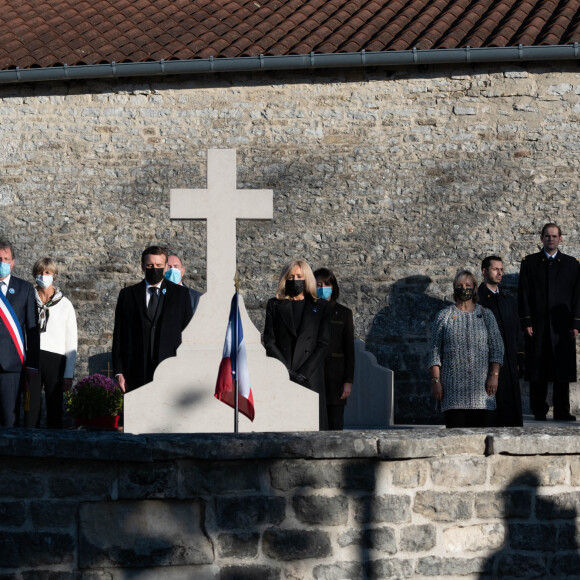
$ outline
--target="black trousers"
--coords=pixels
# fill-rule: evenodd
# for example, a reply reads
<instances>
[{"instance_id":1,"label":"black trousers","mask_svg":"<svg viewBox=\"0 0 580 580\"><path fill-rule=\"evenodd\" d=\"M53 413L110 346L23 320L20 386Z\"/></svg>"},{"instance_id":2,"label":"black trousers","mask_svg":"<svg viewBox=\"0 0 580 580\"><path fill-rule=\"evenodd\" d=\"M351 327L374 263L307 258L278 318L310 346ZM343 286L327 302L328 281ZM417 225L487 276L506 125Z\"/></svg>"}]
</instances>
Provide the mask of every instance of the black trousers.
<instances>
[{"instance_id":1,"label":"black trousers","mask_svg":"<svg viewBox=\"0 0 580 580\"><path fill-rule=\"evenodd\" d=\"M18 409L18 397L22 375L22 372L10 373L0 372L0 427L6 428L10 428L15 426Z\"/></svg>"},{"instance_id":2,"label":"black trousers","mask_svg":"<svg viewBox=\"0 0 580 580\"><path fill-rule=\"evenodd\" d=\"M25 413L25 427L40 428L42 396L42 388L44 387L47 417L47 428L52 429L62 428L63 391L62 386L66 362L66 357L63 355L41 350L39 368L40 380L29 385L30 405L29 413Z\"/></svg>"},{"instance_id":3,"label":"black trousers","mask_svg":"<svg viewBox=\"0 0 580 580\"><path fill-rule=\"evenodd\" d=\"M344 415L345 405L327 405L328 426L328 430L344 430Z\"/></svg>"},{"instance_id":4,"label":"black trousers","mask_svg":"<svg viewBox=\"0 0 580 580\"><path fill-rule=\"evenodd\" d=\"M481 427L487 427L491 425L493 420L492 413L484 409L452 409L444 412L445 422L446 428L458 428Z\"/></svg>"},{"instance_id":5,"label":"black trousers","mask_svg":"<svg viewBox=\"0 0 580 580\"><path fill-rule=\"evenodd\" d=\"M530 381L530 404L533 415L545 416L550 408L546 401L548 389L548 381ZM569 383L555 381L553 384L553 396L554 416L565 416L570 413L569 390Z\"/></svg>"}]
</instances>

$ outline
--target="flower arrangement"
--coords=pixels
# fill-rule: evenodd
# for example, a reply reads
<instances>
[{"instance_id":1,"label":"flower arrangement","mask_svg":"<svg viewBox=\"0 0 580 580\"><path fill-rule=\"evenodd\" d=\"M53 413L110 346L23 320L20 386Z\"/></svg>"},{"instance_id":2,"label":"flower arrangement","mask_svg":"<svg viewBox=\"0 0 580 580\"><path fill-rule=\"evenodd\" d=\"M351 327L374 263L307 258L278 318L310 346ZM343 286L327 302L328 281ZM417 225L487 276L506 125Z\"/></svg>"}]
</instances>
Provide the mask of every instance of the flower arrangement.
<instances>
[{"instance_id":1,"label":"flower arrangement","mask_svg":"<svg viewBox=\"0 0 580 580\"><path fill-rule=\"evenodd\" d=\"M120 414L123 404L123 392L113 379L100 374L92 374L79 380L66 395L66 403L67 411L77 419L86 419L90 420L100 417L114 417Z\"/></svg>"}]
</instances>

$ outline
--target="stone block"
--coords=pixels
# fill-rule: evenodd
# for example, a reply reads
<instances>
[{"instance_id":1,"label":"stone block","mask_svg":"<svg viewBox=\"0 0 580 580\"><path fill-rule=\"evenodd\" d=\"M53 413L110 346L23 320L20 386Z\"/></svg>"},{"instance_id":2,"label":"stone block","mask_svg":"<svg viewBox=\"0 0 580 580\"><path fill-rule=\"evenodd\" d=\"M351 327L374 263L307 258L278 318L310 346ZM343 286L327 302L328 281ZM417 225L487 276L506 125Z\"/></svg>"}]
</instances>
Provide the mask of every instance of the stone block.
<instances>
[{"instance_id":1,"label":"stone block","mask_svg":"<svg viewBox=\"0 0 580 580\"><path fill-rule=\"evenodd\" d=\"M0 468L2 475L0 479L0 497L4 499L15 498L36 498L44 496L46 488L46 480L41 475L36 472L33 465L27 460L3 459L0 463Z\"/></svg>"},{"instance_id":2,"label":"stone block","mask_svg":"<svg viewBox=\"0 0 580 580\"><path fill-rule=\"evenodd\" d=\"M206 564L212 563L214 558L212 545L206 534L202 503L200 501L154 500L134 501L127 500L114 502L93 502L81 504L79 519L79 564L81 568L121 567L126 568L147 568L161 566L172 566Z\"/></svg>"},{"instance_id":3,"label":"stone block","mask_svg":"<svg viewBox=\"0 0 580 580\"><path fill-rule=\"evenodd\" d=\"M21 580L79 580L80 576L77 572L67 571L39 570L31 570L29 571L22 571L20 575ZM0 580L14 580L14 575L6 576L0 574ZM103 574L99 580L108 580L111 578L110 574ZM86 578L83 576L82 580L98 580L96 579Z\"/></svg>"},{"instance_id":4,"label":"stone block","mask_svg":"<svg viewBox=\"0 0 580 580\"><path fill-rule=\"evenodd\" d=\"M337 488L347 490L368 491L373 492L376 486L375 463L363 460L354 459L341 461L319 461L315 463L305 460L292 460L274 463L270 469L271 481L273 488L285 491L298 487L327 488Z\"/></svg>"},{"instance_id":5,"label":"stone block","mask_svg":"<svg viewBox=\"0 0 580 580\"><path fill-rule=\"evenodd\" d=\"M293 496L292 503L297 519L303 523L334 526L344 524L348 521L348 499L344 496L310 496Z\"/></svg>"},{"instance_id":6,"label":"stone block","mask_svg":"<svg viewBox=\"0 0 580 580\"><path fill-rule=\"evenodd\" d=\"M433 460L431 462L431 478L434 485L455 489L461 487L484 484L486 480L487 462L486 458L482 457L455 456L446 458Z\"/></svg>"},{"instance_id":7,"label":"stone block","mask_svg":"<svg viewBox=\"0 0 580 580\"><path fill-rule=\"evenodd\" d=\"M498 548L503 544L505 537L505 529L503 525L499 523L486 523L488 524L468 525L451 527L443 529L443 545L447 553L453 553L474 552L494 550ZM511 536L511 526L510 528L510 538Z\"/></svg>"},{"instance_id":8,"label":"stone block","mask_svg":"<svg viewBox=\"0 0 580 580\"><path fill-rule=\"evenodd\" d=\"M377 528L350 529L338 537L338 545L343 548L349 546L356 545L360 546L366 550L370 549L377 550L391 554L395 554L397 549L394 529L387 527L381 527Z\"/></svg>"},{"instance_id":9,"label":"stone block","mask_svg":"<svg viewBox=\"0 0 580 580\"><path fill-rule=\"evenodd\" d=\"M421 460L414 460L410 461L393 462L386 464L392 473L392 484L397 487L414 488L422 487L425 483L429 469L428 462Z\"/></svg>"},{"instance_id":10,"label":"stone block","mask_svg":"<svg viewBox=\"0 0 580 580\"><path fill-rule=\"evenodd\" d=\"M475 511L478 518L490 519L497 518L529 518L531 514L532 502L532 494L531 490L507 490L503 492L480 492L475 495Z\"/></svg>"},{"instance_id":11,"label":"stone block","mask_svg":"<svg viewBox=\"0 0 580 580\"><path fill-rule=\"evenodd\" d=\"M366 575L369 579L386 578L412 578L415 576L414 569L414 563L412 560L400 559L380 559L378 560L372 560L365 563L364 568Z\"/></svg>"},{"instance_id":12,"label":"stone block","mask_svg":"<svg viewBox=\"0 0 580 580\"><path fill-rule=\"evenodd\" d=\"M567 519L572 519L577 518L580 511L580 492L569 492L565 493L560 493L556 495L540 496L536 497L536 517L540 520Z\"/></svg>"},{"instance_id":13,"label":"stone block","mask_svg":"<svg viewBox=\"0 0 580 580\"><path fill-rule=\"evenodd\" d=\"M481 558L443 558L436 556L429 556L418 559L416 563L415 573L418 575L443 577L448 576L463 576L479 574L485 565L485 559Z\"/></svg>"},{"instance_id":14,"label":"stone block","mask_svg":"<svg viewBox=\"0 0 580 580\"><path fill-rule=\"evenodd\" d=\"M553 552L557 550L558 526L554 525L537 524L527 523L523 524L515 523L509 523L509 544L512 549L520 551L524 550L531 551Z\"/></svg>"},{"instance_id":15,"label":"stone block","mask_svg":"<svg viewBox=\"0 0 580 580\"><path fill-rule=\"evenodd\" d=\"M567 454L575 455L580 453L580 443L575 427L543 427L532 430L526 429L526 436L522 437L522 431L517 429L501 430L489 435L489 453L497 455L503 454L508 455L533 456Z\"/></svg>"},{"instance_id":16,"label":"stone block","mask_svg":"<svg viewBox=\"0 0 580 580\"><path fill-rule=\"evenodd\" d=\"M565 523L558 526L558 538L557 549L558 551L573 550L580 550L580 530L575 524L569 523Z\"/></svg>"},{"instance_id":17,"label":"stone block","mask_svg":"<svg viewBox=\"0 0 580 580\"><path fill-rule=\"evenodd\" d=\"M40 500L30 502L29 506L31 522L35 528L68 528L76 523L78 502L70 501L56 501Z\"/></svg>"},{"instance_id":18,"label":"stone block","mask_svg":"<svg viewBox=\"0 0 580 580\"><path fill-rule=\"evenodd\" d=\"M380 522L397 523L408 522L411 518L411 510L410 512L411 499L409 496L399 495L385 495L381 496L364 496L353 499L355 510L355 518L357 522L362 523Z\"/></svg>"},{"instance_id":19,"label":"stone block","mask_svg":"<svg viewBox=\"0 0 580 580\"><path fill-rule=\"evenodd\" d=\"M546 486L561 485L565 483L568 470L567 460L565 456L535 456L528 457L494 456L491 461L491 468L490 482L494 485L505 487L517 482L518 486L528 485L533 486L541 485Z\"/></svg>"},{"instance_id":20,"label":"stone block","mask_svg":"<svg viewBox=\"0 0 580 580\"><path fill-rule=\"evenodd\" d=\"M327 557L332 554L332 550L329 535L322 531L298 530L271 528L264 532L262 540L262 548L265 555L278 560L287 561Z\"/></svg>"},{"instance_id":21,"label":"stone block","mask_svg":"<svg viewBox=\"0 0 580 580\"><path fill-rule=\"evenodd\" d=\"M72 535L64 533L36 532L12 532L0 531L0 568L8 569L13 568L24 569L28 567L35 568L47 565L58 565L63 564L70 565L74 562L75 550L75 539Z\"/></svg>"},{"instance_id":22,"label":"stone block","mask_svg":"<svg viewBox=\"0 0 580 580\"><path fill-rule=\"evenodd\" d=\"M3 528L20 527L26 522L26 504L22 501L0 501L0 527Z\"/></svg>"},{"instance_id":23,"label":"stone block","mask_svg":"<svg viewBox=\"0 0 580 580\"><path fill-rule=\"evenodd\" d=\"M426 491L421 491L416 493L415 499L413 505L413 511L422 515L430 520L444 522L454 522L460 520L466 520L472 517L474 499L474 495L470 493L461 493Z\"/></svg>"},{"instance_id":24,"label":"stone block","mask_svg":"<svg viewBox=\"0 0 580 580\"><path fill-rule=\"evenodd\" d=\"M177 487L178 471L176 464L159 462L153 464L131 463L122 464L119 469L119 476L118 497L121 499L141 499L164 498L176 498L178 491Z\"/></svg>"},{"instance_id":25,"label":"stone block","mask_svg":"<svg viewBox=\"0 0 580 580\"><path fill-rule=\"evenodd\" d=\"M379 435L379 454L382 458L397 459L410 459L415 458L438 457L449 455L467 454L484 456L486 449L486 435L480 431L472 430L456 430L426 429L424 430L416 430L410 433L394 431Z\"/></svg>"},{"instance_id":26,"label":"stone block","mask_svg":"<svg viewBox=\"0 0 580 580\"><path fill-rule=\"evenodd\" d=\"M360 562L338 562L336 563L327 565L327 564L315 566L313 570L313 576L314 580L359 580L362 576L362 566Z\"/></svg>"},{"instance_id":27,"label":"stone block","mask_svg":"<svg viewBox=\"0 0 580 580\"><path fill-rule=\"evenodd\" d=\"M219 497L215 500L216 504L216 512L218 525L224 530L240 528L240 529L267 524L278 524L284 519L285 515L286 500L282 497L254 496L239 496L235 497Z\"/></svg>"},{"instance_id":28,"label":"stone block","mask_svg":"<svg viewBox=\"0 0 580 580\"><path fill-rule=\"evenodd\" d=\"M399 550L405 552L419 552L432 550L436 543L436 529L433 525L427 524L425 525L413 525L404 527L400 529Z\"/></svg>"},{"instance_id":29,"label":"stone block","mask_svg":"<svg viewBox=\"0 0 580 580\"><path fill-rule=\"evenodd\" d=\"M260 475L265 468L263 463L255 461L233 461L229 462L205 461L187 461L180 462L180 497L193 497L206 495L227 494L260 490Z\"/></svg>"},{"instance_id":30,"label":"stone block","mask_svg":"<svg viewBox=\"0 0 580 580\"><path fill-rule=\"evenodd\" d=\"M507 577L510 578L521 578L528 579L537 578L542 579L547 577L548 573L546 557L539 555L527 554L525 555L500 552L499 554L495 555L493 559L495 560L494 577L501 578Z\"/></svg>"},{"instance_id":31,"label":"stone block","mask_svg":"<svg viewBox=\"0 0 580 580\"><path fill-rule=\"evenodd\" d=\"M217 536L218 544L218 550L220 557L229 558L255 558L258 553L258 545L260 537L259 533L245 532L238 533L222 533Z\"/></svg>"},{"instance_id":32,"label":"stone block","mask_svg":"<svg viewBox=\"0 0 580 580\"><path fill-rule=\"evenodd\" d=\"M580 486L580 457L576 456L569 457L570 465L570 484L573 486Z\"/></svg>"},{"instance_id":33,"label":"stone block","mask_svg":"<svg viewBox=\"0 0 580 580\"><path fill-rule=\"evenodd\" d=\"M219 580L280 580L281 576L281 570L267 566L253 565L239 565L237 566L228 566L222 567L220 571Z\"/></svg>"},{"instance_id":34,"label":"stone block","mask_svg":"<svg viewBox=\"0 0 580 580\"><path fill-rule=\"evenodd\" d=\"M577 550L566 554L559 553L554 557L549 567L550 573L556 578L580 578L580 556Z\"/></svg>"},{"instance_id":35,"label":"stone block","mask_svg":"<svg viewBox=\"0 0 580 580\"><path fill-rule=\"evenodd\" d=\"M83 468L79 469L77 463L67 462L52 467L46 474L50 496L56 498L68 499L73 498L81 498L86 501L92 499L97 500L114 498L116 494L118 472L114 463L102 464L83 463Z\"/></svg>"}]
</instances>

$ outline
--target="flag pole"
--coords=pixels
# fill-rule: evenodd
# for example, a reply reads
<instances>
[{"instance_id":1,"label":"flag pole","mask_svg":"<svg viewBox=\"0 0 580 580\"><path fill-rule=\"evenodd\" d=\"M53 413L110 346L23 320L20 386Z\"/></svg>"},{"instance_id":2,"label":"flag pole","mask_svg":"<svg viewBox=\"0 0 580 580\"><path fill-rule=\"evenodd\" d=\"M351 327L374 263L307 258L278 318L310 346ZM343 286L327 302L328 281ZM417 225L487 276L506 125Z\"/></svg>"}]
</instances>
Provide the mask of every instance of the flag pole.
<instances>
[{"instance_id":1,"label":"flag pole","mask_svg":"<svg viewBox=\"0 0 580 580\"><path fill-rule=\"evenodd\" d=\"M238 302L239 282L239 276L237 270L236 271L234 279L235 285L235 304L234 327L234 335L233 348L235 348L234 366L233 370L234 378L234 395L235 405L234 409L235 413L234 426L234 433L238 433L238 421L239 403L238 398L239 394L238 371L238 328L239 306Z\"/></svg>"}]
</instances>

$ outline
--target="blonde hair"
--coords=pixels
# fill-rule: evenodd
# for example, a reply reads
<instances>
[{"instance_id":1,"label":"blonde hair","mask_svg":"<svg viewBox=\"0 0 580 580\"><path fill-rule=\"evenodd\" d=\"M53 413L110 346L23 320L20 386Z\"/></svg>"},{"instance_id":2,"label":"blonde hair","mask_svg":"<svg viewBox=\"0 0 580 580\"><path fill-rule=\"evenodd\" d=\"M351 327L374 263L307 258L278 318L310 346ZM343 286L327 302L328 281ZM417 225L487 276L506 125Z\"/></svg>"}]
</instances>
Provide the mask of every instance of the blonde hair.
<instances>
[{"instance_id":1,"label":"blonde hair","mask_svg":"<svg viewBox=\"0 0 580 580\"><path fill-rule=\"evenodd\" d=\"M281 299L289 299L285 292L285 283L289 278L294 268L298 265L305 279L305 294L310 294L315 300L317 299L316 292L316 281L312 271L308 263L302 260L293 260L285 265L280 276L278 287L276 293L276 298Z\"/></svg>"},{"instance_id":2,"label":"blonde hair","mask_svg":"<svg viewBox=\"0 0 580 580\"><path fill-rule=\"evenodd\" d=\"M48 257L44 257L36 261L32 269L32 274L34 278L39 275L46 270L51 271L52 275L56 276L58 272L58 268L52 258Z\"/></svg>"}]
</instances>

